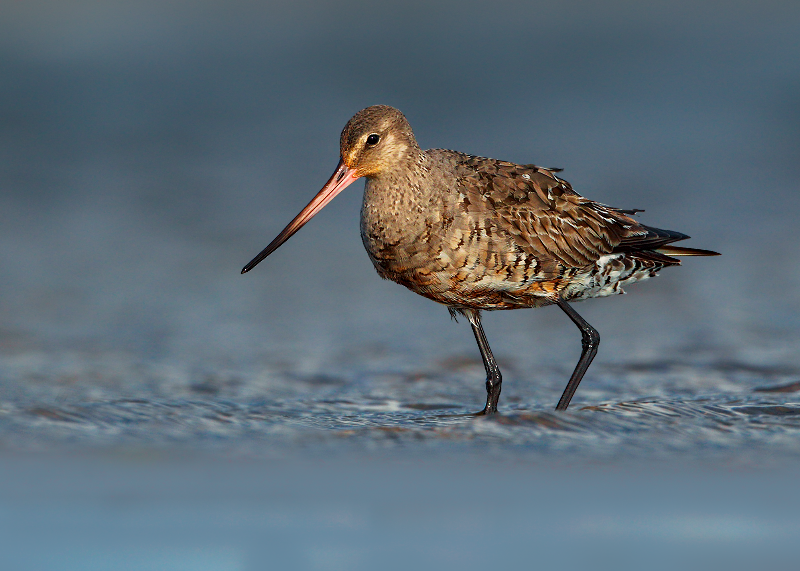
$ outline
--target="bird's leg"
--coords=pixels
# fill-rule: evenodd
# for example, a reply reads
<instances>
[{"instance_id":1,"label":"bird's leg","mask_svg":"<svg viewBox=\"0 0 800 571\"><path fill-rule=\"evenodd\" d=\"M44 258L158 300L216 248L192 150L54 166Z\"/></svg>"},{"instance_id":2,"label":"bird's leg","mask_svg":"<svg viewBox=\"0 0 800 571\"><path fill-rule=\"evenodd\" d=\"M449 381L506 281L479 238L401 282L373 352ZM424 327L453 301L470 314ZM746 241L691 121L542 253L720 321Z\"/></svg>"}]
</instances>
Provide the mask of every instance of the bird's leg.
<instances>
[{"instance_id":1,"label":"bird's leg","mask_svg":"<svg viewBox=\"0 0 800 571\"><path fill-rule=\"evenodd\" d=\"M497 412L497 406L501 390L502 376L499 368L494 358L483 330L480 318L480 312L477 310L467 310L463 312L469 320L479 348L481 353L487 376L486 385L487 395L487 399L485 407L481 414L488 414Z\"/></svg>"},{"instance_id":2,"label":"bird's leg","mask_svg":"<svg viewBox=\"0 0 800 571\"><path fill-rule=\"evenodd\" d=\"M595 356L597 352L600 340L599 333L589 324L569 305L564 300L560 300L556 303L570 318L578 327L581 331L582 335L582 353L579 361L556 407L556 410L566 410L575 392L585 373Z\"/></svg>"}]
</instances>

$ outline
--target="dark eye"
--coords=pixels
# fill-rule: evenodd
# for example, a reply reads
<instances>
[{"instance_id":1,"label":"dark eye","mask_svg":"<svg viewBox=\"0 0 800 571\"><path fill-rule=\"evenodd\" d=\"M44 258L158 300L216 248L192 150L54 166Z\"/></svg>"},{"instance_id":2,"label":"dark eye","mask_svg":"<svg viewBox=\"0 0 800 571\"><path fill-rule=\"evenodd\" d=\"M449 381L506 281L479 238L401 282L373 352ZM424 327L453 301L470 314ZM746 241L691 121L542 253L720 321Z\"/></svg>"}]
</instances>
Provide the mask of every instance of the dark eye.
<instances>
[{"instance_id":1,"label":"dark eye","mask_svg":"<svg viewBox=\"0 0 800 571\"><path fill-rule=\"evenodd\" d=\"M380 138L378 134L371 134L367 137L366 144L369 146L373 146L377 144L379 142Z\"/></svg>"}]
</instances>

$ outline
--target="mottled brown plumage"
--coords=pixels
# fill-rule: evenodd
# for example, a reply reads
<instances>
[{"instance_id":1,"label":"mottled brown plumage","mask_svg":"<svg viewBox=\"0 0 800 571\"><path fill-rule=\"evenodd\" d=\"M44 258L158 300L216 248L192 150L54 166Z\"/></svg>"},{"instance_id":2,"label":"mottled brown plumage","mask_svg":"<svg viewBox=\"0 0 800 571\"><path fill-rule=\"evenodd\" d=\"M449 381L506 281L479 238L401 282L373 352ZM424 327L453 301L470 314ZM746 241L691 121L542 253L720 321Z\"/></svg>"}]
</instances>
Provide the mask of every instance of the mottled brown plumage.
<instances>
[{"instance_id":1,"label":"mottled brown plumage","mask_svg":"<svg viewBox=\"0 0 800 571\"><path fill-rule=\"evenodd\" d=\"M596 351L600 336L567 303L571 301L622 293L622 286L650 277L664 267L681 264L675 255L716 255L709 251L669 246L688 235L644 226L631 216L635 211L616 209L582 197L553 169L489 159L441 149L421 150L403 113L389 106L372 106L357 113L345 126L340 139L341 160L337 170L319 194L260 255L244 268L243 273L251 269L287 239L346 186L363 176L366 180L360 227L363 243L379 274L448 307L453 315L463 313L471 323L487 369L487 405L483 412L494 412L499 397L501 377L482 330L479 310L513 309L558 304L583 331L584 353L557 408L565 408Z\"/></svg>"}]
</instances>

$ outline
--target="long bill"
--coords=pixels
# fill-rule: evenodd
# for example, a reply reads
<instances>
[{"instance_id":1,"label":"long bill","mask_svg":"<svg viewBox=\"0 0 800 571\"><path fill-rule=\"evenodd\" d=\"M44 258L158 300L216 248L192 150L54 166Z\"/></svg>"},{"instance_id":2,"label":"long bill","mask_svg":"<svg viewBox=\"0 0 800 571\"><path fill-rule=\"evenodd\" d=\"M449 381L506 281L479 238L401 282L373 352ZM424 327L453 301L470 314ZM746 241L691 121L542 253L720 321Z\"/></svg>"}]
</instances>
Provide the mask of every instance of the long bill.
<instances>
[{"instance_id":1,"label":"long bill","mask_svg":"<svg viewBox=\"0 0 800 571\"><path fill-rule=\"evenodd\" d=\"M245 274L272 253L294 234L345 188L354 182L360 177L355 170L348 167L341 158L334 173L320 191L309 203L281 232L272 242L242 269L241 273Z\"/></svg>"}]
</instances>

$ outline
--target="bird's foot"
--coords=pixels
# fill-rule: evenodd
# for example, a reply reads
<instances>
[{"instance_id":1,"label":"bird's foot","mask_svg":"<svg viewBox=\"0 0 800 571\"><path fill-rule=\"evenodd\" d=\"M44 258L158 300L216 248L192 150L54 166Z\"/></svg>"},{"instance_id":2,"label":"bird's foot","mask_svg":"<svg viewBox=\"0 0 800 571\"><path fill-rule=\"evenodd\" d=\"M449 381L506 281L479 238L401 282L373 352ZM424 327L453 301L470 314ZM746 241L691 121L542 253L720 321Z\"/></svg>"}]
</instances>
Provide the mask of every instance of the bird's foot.
<instances>
[{"instance_id":1,"label":"bird's foot","mask_svg":"<svg viewBox=\"0 0 800 571\"><path fill-rule=\"evenodd\" d=\"M484 416L488 415L497 414L498 413L496 405L492 407L488 403L485 408L481 411L474 413L474 416Z\"/></svg>"}]
</instances>

